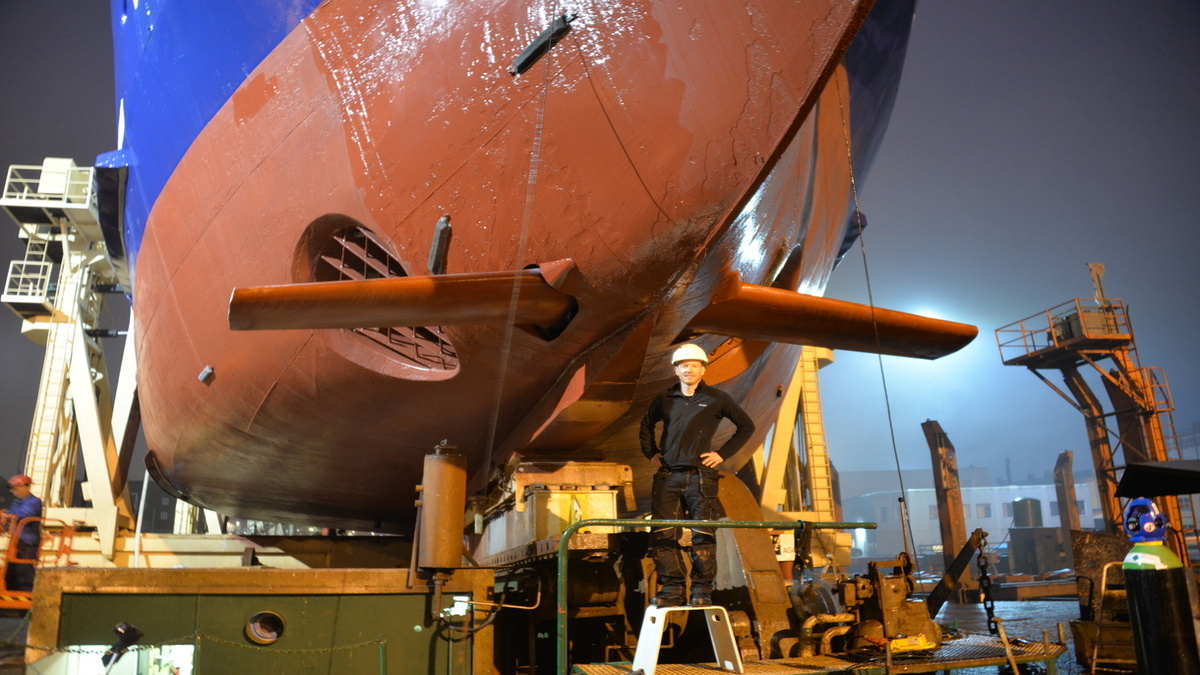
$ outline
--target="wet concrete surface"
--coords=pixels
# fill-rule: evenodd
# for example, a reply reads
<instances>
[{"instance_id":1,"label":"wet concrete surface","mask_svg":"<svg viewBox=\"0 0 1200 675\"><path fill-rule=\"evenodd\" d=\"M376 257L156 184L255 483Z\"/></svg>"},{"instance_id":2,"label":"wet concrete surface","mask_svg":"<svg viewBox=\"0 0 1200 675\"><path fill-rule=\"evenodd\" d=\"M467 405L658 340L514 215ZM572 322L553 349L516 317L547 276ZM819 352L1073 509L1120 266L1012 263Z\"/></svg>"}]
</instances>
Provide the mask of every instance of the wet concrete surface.
<instances>
[{"instance_id":1,"label":"wet concrete surface","mask_svg":"<svg viewBox=\"0 0 1200 675\"><path fill-rule=\"evenodd\" d=\"M1003 620L1003 625L1008 637L1039 641L1043 640L1043 630L1051 641L1058 641L1058 623L1062 628L1069 650L1057 661L1058 675L1077 675L1088 672L1076 662L1068 621L1079 618L1079 604L1075 598L1065 600L995 601L995 615ZM938 623L947 627L974 633L988 633L986 612L982 604L960 604L946 603L938 617ZM953 671L961 675L995 675L997 668L973 668Z\"/></svg>"}]
</instances>

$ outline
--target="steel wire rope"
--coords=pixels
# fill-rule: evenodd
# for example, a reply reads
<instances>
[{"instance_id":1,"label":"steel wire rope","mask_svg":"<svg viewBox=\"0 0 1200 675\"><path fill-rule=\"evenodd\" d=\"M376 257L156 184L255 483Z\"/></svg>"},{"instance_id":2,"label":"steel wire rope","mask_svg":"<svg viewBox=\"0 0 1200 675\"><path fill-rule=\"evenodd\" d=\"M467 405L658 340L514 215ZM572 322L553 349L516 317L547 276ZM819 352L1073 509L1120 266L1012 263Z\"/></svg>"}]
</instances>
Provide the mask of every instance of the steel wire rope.
<instances>
[{"instance_id":1,"label":"steel wire rope","mask_svg":"<svg viewBox=\"0 0 1200 675\"><path fill-rule=\"evenodd\" d=\"M676 228L680 225L664 208L657 197L653 194L632 156L626 143L618 129L597 88L583 51L579 44L575 42L576 51L587 82L592 92L598 107L602 115L630 168L647 197L659 212L670 224L672 228Z\"/></svg>"},{"instance_id":2,"label":"steel wire rope","mask_svg":"<svg viewBox=\"0 0 1200 675\"><path fill-rule=\"evenodd\" d=\"M112 648L104 645L83 645L63 647L54 647L32 644L27 641L15 642L15 633L8 641L0 642L0 646L11 647L18 647L28 650L50 653L61 653L86 655L90 654L101 655ZM191 643L195 645L198 639L206 636L197 632L151 643L145 642L139 642L128 647L124 652L133 652L149 650L164 646L181 646ZM26 616L30 616L33 611L29 611ZM29 623L28 617L24 623ZM335 647L330 650L339 649Z\"/></svg>"},{"instance_id":3,"label":"steel wire rope","mask_svg":"<svg viewBox=\"0 0 1200 675\"><path fill-rule=\"evenodd\" d=\"M356 650L371 646L386 646L388 640L384 636L371 640L366 640L356 643L314 648L282 648L248 644L199 632L193 634L196 641L207 641L248 651L255 651L273 654L300 655L330 654ZM152 647L157 645L146 645L143 649ZM135 651L132 646L129 651Z\"/></svg>"},{"instance_id":4,"label":"steel wire rope","mask_svg":"<svg viewBox=\"0 0 1200 675\"><path fill-rule=\"evenodd\" d=\"M543 57L544 62L540 98L536 110L528 173L526 183L525 201L516 251L515 260L521 260L527 252L529 223L532 217L533 203L537 182L551 70L551 59ZM513 340L520 287L518 278L514 276L509 306L508 319L505 326L498 366L498 373L487 434L483 471L490 472L495 445L507 368ZM552 17L558 12L557 0L552 0L548 4L550 11L548 15Z\"/></svg>"},{"instance_id":5,"label":"steel wire rope","mask_svg":"<svg viewBox=\"0 0 1200 675\"><path fill-rule=\"evenodd\" d=\"M907 494L901 469L894 425L894 420L887 383L886 373L882 359L881 340L877 318L866 248L865 237L853 161L850 132L848 126L848 116L843 94L841 79L835 75L831 80L835 81L847 159L851 195L854 207L853 225L858 228L858 240L875 344L877 349L876 353L884 399L889 435L894 458L903 506L900 510L904 528L906 552L914 562L914 569L920 573L920 557L907 550L910 541L915 548L910 514L907 505Z\"/></svg>"},{"instance_id":6,"label":"steel wire rope","mask_svg":"<svg viewBox=\"0 0 1200 675\"><path fill-rule=\"evenodd\" d=\"M389 639L382 635L375 639L327 647L307 648L282 648L270 646L247 644L197 631L193 633L155 642L140 642L126 648L125 652L147 651L166 646L184 646L190 644L197 650L201 641L207 641L248 651L254 651L272 654L299 655L329 654L359 650L372 645L385 648ZM112 650L106 645L84 645L64 647L50 647L21 642L10 641L2 644L9 647L19 647L47 653L63 653L83 655L94 654L98 656Z\"/></svg>"}]
</instances>

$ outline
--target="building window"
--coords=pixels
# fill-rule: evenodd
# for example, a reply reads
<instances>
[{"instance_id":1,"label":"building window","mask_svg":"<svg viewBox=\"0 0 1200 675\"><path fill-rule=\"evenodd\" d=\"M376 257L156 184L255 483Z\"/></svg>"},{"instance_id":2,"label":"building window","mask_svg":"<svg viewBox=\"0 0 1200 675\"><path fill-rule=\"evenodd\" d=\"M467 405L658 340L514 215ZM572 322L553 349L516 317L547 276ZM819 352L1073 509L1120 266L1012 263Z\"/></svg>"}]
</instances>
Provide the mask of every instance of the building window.
<instances>
[{"instance_id":1,"label":"building window","mask_svg":"<svg viewBox=\"0 0 1200 675\"><path fill-rule=\"evenodd\" d=\"M938 520L939 518L938 505L929 505L929 520Z\"/></svg>"},{"instance_id":2,"label":"building window","mask_svg":"<svg viewBox=\"0 0 1200 675\"><path fill-rule=\"evenodd\" d=\"M1055 517L1059 516L1059 503L1056 501L1050 501L1050 516Z\"/></svg>"},{"instance_id":3,"label":"building window","mask_svg":"<svg viewBox=\"0 0 1200 675\"><path fill-rule=\"evenodd\" d=\"M1013 518L1013 506L1011 502L1004 502L1002 505L1002 511L1003 517L1008 518Z\"/></svg>"},{"instance_id":4,"label":"building window","mask_svg":"<svg viewBox=\"0 0 1200 675\"><path fill-rule=\"evenodd\" d=\"M992 511L991 504L976 504L976 517L982 519L990 519L992 516Z\"/></svg>"}]
</instances>

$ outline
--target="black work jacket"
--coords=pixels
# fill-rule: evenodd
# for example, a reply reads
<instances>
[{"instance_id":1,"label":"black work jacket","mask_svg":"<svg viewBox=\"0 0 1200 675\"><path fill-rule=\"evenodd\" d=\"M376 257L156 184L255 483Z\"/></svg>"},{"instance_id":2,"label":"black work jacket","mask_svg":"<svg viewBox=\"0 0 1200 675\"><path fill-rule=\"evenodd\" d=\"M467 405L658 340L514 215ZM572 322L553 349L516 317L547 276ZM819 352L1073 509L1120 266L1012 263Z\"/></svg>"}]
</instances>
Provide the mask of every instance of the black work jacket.
<instances>
[{"instance_id":1,"label":"black work jacket","mask_svg":"<svg viewBox=\"0 0 1200 675\"><path fill-rule=\"evenodd\" d=\"M712 440L722 418L729 419L737 428L737 432L716 452L724 459L729 458L748 441L755 428L753 421L727 393L701 382L692 396L684 396L679 383L660 394L653 400L641 423L640 436L641 448L648 460L661 451L665 466L673 469L702 467L700 455L712 450ZM655 442L655 427L661 421L663 425L660 445Z\"/></svg>"}]
</instances>

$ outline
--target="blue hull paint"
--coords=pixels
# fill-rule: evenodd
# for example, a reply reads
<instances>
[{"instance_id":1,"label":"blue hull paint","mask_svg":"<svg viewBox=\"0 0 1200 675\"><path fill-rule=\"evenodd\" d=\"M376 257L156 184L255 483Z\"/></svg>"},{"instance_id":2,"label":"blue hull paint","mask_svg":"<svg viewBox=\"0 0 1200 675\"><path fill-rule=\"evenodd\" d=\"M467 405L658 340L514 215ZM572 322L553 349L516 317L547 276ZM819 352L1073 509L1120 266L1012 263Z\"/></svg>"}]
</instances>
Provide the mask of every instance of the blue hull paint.
<instances>
[{"instance_id":1,"label":"blue hull paint","mask_svg":"<svg viewBox=\"0 0 1200 675\"><path fill-rule=\"evenodd\" d=\"M120 149L97 158L97 166L130 168L124 217L124 231L129 263L135 262L151 208L182 157L208 122L259 63L319 4L319 0L220 0L216 2L172 2L168 0L113 0L112 6L117 114L124 131Z\"/></svg>"}]
</instances>

